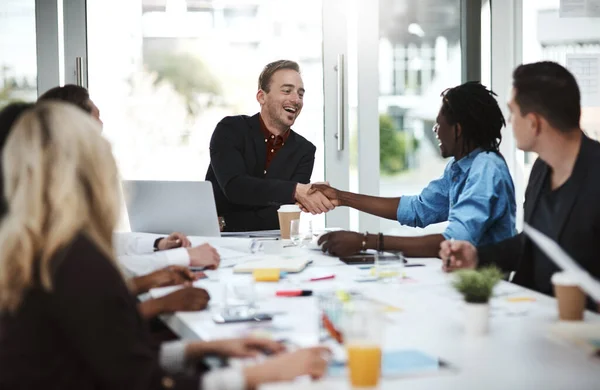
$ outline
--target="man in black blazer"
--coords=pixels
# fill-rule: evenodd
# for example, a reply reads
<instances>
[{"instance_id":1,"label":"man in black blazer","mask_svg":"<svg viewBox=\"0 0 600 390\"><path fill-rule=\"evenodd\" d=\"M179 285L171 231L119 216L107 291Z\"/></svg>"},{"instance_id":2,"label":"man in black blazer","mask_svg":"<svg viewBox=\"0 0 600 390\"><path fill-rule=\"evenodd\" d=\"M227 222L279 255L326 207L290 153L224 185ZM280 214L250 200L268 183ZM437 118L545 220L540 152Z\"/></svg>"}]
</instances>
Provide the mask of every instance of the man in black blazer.
<instances>
[{"instance_id":1,"label":"man in black blazer","mask_svg":"<svg viewBox=\"0 0 600 390\"><path fill-rule=\"evenodd\" d=\"M542 62L519 66L513 73L513 92L509 104L512 125L518 149L535 152L540 156L533 166L525 196L524 210L526 222L553 239L586 270L595 278L600 279L600 179L600 144L586 136L580 128L580 93L575 78L567 69L553 62ZM514 237L493 245L476 248L465 242L443 242L439 256L450 261L444 267L449 270L495 264L507 272L515 271L513 282L548 295L553 295L551 276L559 268L522 233Z\"/></svg>"},{"instance_id":2,"label":"man in black blazer","mask_svg":"<svg viewBox=\"0 0 600 390\"><path fill-rule=\"evenodd\" d=\"M224 231L245 231L279 229L277 210L283 204L300 203L314 215L334 209L333 204L321 193L309 193L316 146L291 129L303 106L304 88L298 64L292 61L281 60L266 65L259 77L259 87L257 99L261 107L260 112L251 117L243 115L226 117L217 125L210 142L211 162L205 179L212 182L218 213L225 220Z\"/></svg>"}]
</instances>

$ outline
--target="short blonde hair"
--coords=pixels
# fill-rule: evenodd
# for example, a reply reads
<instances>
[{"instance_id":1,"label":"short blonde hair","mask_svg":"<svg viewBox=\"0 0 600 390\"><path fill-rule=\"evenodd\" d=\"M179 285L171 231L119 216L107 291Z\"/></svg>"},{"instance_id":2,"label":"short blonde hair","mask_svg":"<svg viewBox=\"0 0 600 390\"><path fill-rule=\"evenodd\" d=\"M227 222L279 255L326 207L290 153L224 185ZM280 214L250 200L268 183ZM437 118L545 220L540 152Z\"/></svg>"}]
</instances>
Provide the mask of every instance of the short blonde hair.
<instances>
[{"instance_id":1,"label":"short blonde hair","mask_svg":"<svg viewBox=\"0 0 600 390\"><path fill-rule=\"evenodd\" d=\"M39 104L22 115L15 124L5 146L3 156L3 167L4 189L8 210L0 229L0 311L14 311L19 307L26 291L37 283L36 274L43 289L50 291L52 287L52 268L51 260L56 253L67 245L80 233L85 234L114 263L112 247L112 235L119 213L118 190L118 173L109 142L101 137L99 124L88 114L69 104L53 102Z\"/></svg>"}]
</instances>

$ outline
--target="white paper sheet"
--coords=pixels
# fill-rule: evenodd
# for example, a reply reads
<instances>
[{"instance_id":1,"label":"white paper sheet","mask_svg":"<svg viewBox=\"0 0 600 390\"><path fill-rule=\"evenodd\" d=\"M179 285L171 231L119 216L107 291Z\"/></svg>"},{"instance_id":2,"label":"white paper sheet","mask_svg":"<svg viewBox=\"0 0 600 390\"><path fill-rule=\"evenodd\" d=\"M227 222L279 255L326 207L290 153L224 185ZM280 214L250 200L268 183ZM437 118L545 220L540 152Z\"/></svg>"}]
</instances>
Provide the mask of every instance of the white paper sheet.
<instances>
[{"instance_id":1,"label":"white paper sheet","mask_svg":"<svg viewBox=\"0 0 600 390\"><path fill-rule=\"evenodd\" d=\"M600 302L600 282L593 278L580 266L554 241L545 235L529 225L524 223L524 233L528 235L534 242L558 267L571 274L580 287L597 302Z\"/></svg>"},{"instance_id":2,"label":"white paper sheet","mask_svg":"<svg viewBox=\"0 0 600 390\"><path fill-rule=\"evenodd\" d=\"M600 106L600 53L594 54L567 54L566 61L566 66L575 76L581 92L582 106L595 107ZM600 19L598 23L600 24Z\"/></svg>"}]
</instances>

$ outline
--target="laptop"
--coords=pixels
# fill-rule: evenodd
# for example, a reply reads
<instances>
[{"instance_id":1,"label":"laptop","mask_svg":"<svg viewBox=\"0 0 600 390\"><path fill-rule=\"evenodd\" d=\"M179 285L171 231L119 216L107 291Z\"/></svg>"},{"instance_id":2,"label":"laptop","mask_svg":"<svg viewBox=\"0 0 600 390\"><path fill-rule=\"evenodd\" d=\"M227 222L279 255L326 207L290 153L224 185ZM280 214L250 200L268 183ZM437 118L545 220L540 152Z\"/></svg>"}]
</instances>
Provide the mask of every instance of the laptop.
<instances>
[{"instance_id":1,"label":"laptop","mask_svg":"<svg viewBox=\"0 0 600 390\"><path fill-rule=\"evenodd\" d=\"M155 181L125 180L123 184L131 231L138 232L161 234L169 234L176 231L191 236L220 237L220 231L214 195L211 182L207 181Z\"/></svg>"}]
</instances>

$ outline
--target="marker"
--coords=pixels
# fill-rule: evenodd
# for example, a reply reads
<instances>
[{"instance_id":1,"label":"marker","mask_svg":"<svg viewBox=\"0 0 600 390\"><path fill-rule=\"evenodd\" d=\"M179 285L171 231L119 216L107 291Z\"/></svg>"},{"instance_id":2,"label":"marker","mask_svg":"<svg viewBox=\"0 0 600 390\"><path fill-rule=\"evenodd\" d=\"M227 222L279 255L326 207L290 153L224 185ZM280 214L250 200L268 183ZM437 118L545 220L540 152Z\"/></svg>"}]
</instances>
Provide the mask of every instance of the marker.
<instances>
[{"instance_id":1,"label":"marker","mask_svg":"<svg viewBox=\"0 0 600 390\"><path fill-rule=\"evenodd\" d=\"M309 281L312 282L316 281L327 280L334 279L335 277L336 276L332 274L332 275L323 276L319 277L310 278Z\"/></svg>"},{"instance_id":2,"label":"marker","mask_svg":"<svg viewBox=\"0 0 600 390\"><path fill-rule=\"evenodd\" d=\"M281 291L277 291L275 295L279 297L289 297L308 296L312 296L313 293L312 290L279 290Z\"/></svg>"}]
</instances>

